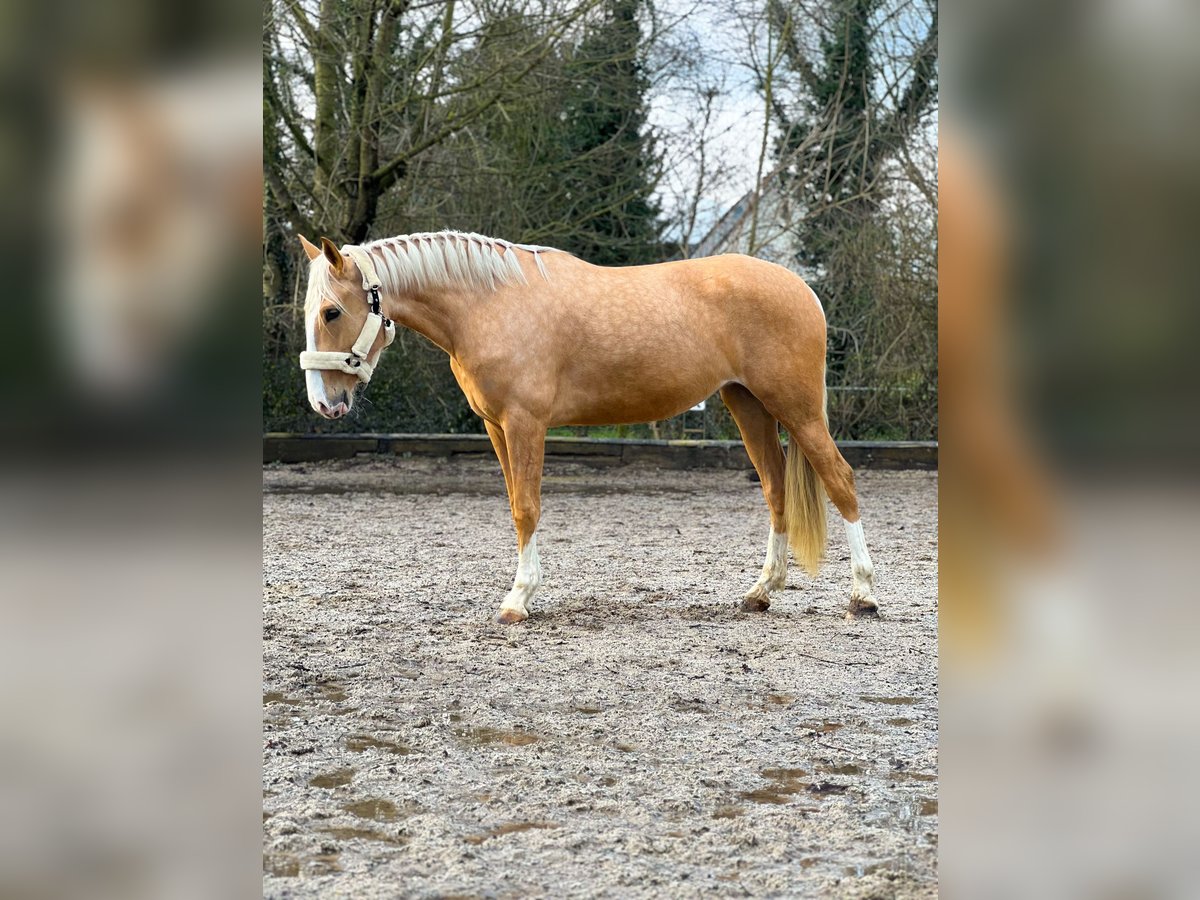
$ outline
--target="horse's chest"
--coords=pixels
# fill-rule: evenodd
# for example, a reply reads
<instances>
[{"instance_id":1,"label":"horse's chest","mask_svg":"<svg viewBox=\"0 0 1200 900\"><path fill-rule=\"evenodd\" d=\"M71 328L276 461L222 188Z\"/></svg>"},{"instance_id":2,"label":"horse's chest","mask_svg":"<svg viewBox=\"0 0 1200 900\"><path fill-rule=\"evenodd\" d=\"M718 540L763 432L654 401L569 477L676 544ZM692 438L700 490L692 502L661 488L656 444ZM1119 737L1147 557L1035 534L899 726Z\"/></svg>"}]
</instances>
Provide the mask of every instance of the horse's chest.
<instances>
[{"instance_id":1,"label":"horse's chest","mask_svg":"<svg viewBox=\"0 0 1200 900\"><path fill-rule=\"evenodd\" d=\"M461 362L451 357L451 369L472 410L486 421L499 424L506 399L505 385L497 383L496 379L487 377L486 372L482 373L470 370L463 366Z\"/></svg>"}]
</instances>

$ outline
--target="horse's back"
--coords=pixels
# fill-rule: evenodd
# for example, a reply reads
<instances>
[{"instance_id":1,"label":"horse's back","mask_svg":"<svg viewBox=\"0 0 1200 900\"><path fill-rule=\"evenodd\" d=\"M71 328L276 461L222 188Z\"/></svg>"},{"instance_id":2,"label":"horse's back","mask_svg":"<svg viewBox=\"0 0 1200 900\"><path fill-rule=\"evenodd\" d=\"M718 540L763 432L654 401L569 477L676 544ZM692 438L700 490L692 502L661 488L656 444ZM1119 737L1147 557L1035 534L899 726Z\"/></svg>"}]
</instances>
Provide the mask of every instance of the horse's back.
<instances>
[{"instance_id":1,"label":"horse's back","mask_svg":"<svg viewBox=\"0 0 1200 900\"><path fill-rule=\"evenodd\" d=\"M695 316L714 313L720 318L733 317L738 321L775 317L777 326L817 324L824 333L824 314L817 296L799 275L778 264L743 254L728 254L646 265L622 267L598 267L573 257L565 257L552 277L565 276L569 289L562 294L577 304L593 306L599 311L635 312L652 320L681 316L693 321Z\"/></svg>"}]
</instances>

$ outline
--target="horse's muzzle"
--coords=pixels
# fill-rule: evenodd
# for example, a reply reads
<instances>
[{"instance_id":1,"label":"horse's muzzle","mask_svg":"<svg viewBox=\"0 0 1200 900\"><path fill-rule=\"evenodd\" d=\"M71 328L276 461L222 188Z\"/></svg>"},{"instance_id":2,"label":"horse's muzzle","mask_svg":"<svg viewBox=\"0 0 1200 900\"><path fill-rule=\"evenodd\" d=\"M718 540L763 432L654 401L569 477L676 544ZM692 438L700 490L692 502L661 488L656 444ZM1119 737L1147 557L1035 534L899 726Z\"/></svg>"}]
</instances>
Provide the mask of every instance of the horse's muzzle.
<instances>
[{"instance_id":1,"label":"horse's muzzle","mask_svg":"<svg viewBox=\"0 0 1200 900\"><path fill-rule=\"evenodd\" d=\"M343 400L331 406L322 401L317 400L316 407L318 413L323 416L330 419L337 419L347 414L350 408L348 404Z\"/></svg>"}]
</instances>

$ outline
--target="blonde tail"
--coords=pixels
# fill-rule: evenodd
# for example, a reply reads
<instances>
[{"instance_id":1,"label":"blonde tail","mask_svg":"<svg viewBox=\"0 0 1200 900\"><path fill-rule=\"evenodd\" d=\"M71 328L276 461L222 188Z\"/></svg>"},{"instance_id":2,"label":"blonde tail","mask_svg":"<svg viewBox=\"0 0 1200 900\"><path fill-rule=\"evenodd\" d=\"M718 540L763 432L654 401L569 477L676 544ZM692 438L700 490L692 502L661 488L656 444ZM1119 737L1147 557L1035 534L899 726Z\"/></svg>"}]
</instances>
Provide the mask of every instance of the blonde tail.
<instances>
[{"instance_id":1,"label":"blonde tail","mask_svg":"<svg viewBox=\"0 0 1200 900\"><path fill-rule=\"evenodd\" d=\"M788 443L785 480L785 511L788 540L796 562L814 578L818 573L827 540L826 495L824 487L812 466L798 446L793 434ZM823 414L827 424L827 404L823 401Z\"/></svg>"}]
</instances>

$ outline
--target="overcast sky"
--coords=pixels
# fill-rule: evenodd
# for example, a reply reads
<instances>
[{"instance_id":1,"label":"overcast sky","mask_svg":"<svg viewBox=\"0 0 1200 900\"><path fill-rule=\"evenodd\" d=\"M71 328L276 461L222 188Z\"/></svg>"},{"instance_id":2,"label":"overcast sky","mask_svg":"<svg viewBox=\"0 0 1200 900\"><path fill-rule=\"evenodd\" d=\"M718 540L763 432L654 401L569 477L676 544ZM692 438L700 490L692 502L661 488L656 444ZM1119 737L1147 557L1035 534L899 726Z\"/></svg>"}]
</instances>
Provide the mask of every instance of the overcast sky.
<instances>
[{"instance_id":1,"label":"overcast sky","mask_svg":"<svg viewBox=\"0 0 1200 900\"><path fill-rule=\"evenodd\" d=\"M765 28L761 27L763 0L656 0L657 15L667 30L660 49L682 45L690 47L688 54L666 66L668 77L655 83L650 102L650 121L662 138L660 147L667 155L669 174L660 191L663 209L668 214L678 209L680 190L691 196L698 170L694 160L680 155L679 150L693 132L688 123L699 115L701 104L694 92L703 83L718 88L706 170L718 166L726 170L703 191L692 240L701 239L718 217L755 186L763 130L764 104L750 68L751 52L766 56ZM892 0L883 4L875 15L882 52L877 60L880 91L885 84L900 82L912 52L928 32L928 14L925 5ZM813 59L819 57L818 29L800 26L795 35ZM937 111L924 125L930 130L929 145L936 146ZM820 15L823 5L802 6L805 15ZM668 237L678 237L678 229L668 231ZM783 90L794 96L795 86ZM768 155L767 170L773 164Z\"/></svg>"},{"instance_id":2,"label":"overcast sky","mask_svg":"<svg viewBox=\"0 0 1200 900\"><path fill-rule=\"evenodd\" d=\"M721 88L715 101L708 166L722 165L731 171L706 191L700 205L694 239L699 239L723 212L754 186L762 123L762 100L755 89L750 71L745 64L748 38L744 26L732 15L711 2L700 3L695 0L658 0L657 6L662 20L672 23L667 41L692 43L694 50L687 58L692 70L655 86L650 105L650 123L665 135L688 134L688 123L700 114L700 103L688 87L702 82ZM670 211L677 201L674 195L681 187L695 185L697 165L676 155L678 148L669 138L663 145L674 170L660 190L664 210Z\"/></svg>"}]
</instances>

